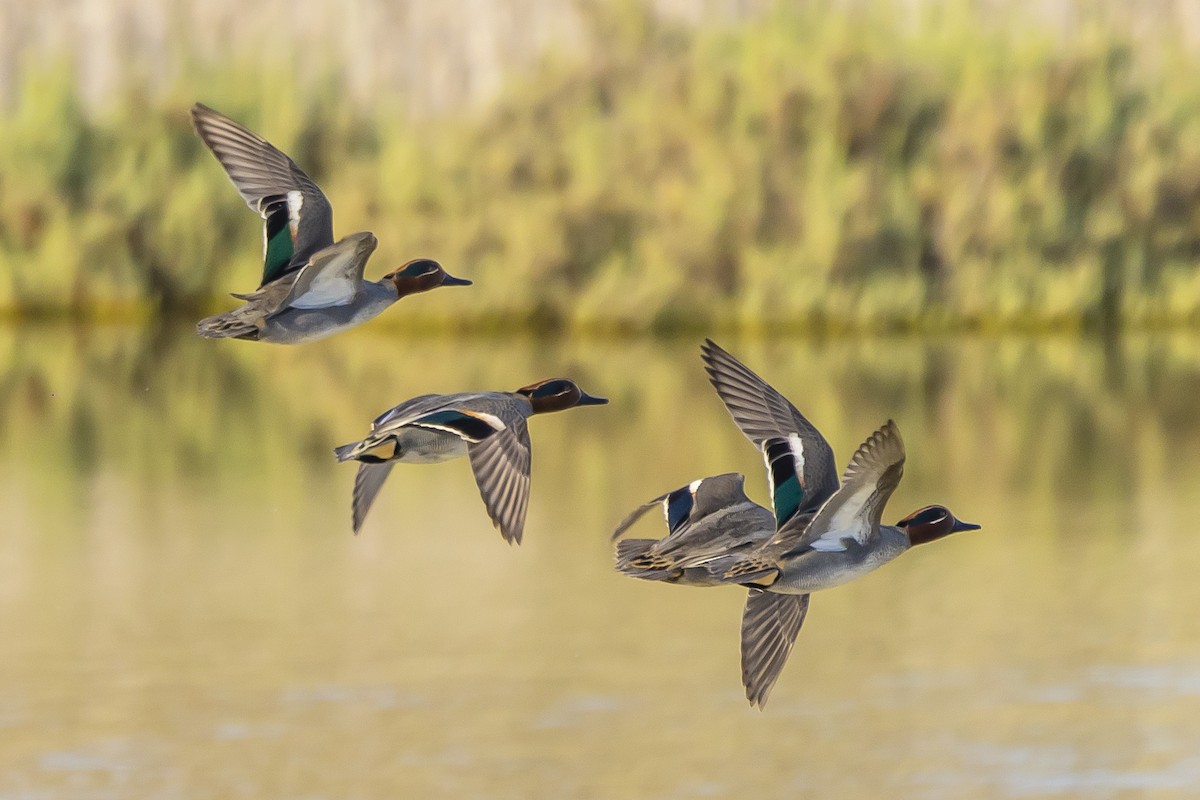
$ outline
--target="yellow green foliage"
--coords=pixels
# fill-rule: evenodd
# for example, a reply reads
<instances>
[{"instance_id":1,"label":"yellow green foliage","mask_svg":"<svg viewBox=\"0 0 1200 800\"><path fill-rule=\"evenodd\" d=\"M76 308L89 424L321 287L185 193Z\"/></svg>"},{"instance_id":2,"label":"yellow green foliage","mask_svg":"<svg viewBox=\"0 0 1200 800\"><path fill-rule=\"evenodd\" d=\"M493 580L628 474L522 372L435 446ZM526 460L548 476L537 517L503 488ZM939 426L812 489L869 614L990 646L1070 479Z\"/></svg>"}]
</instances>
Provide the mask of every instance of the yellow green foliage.
<instances>
[{"instance_id":1,"label":"yellow green foliage","mask_svg":"<svg viewBox=\"0 0 1200 800\"><path fill-rule=\"evenodd\" d=\"M969 12L903 17L885 4L854 13L822 4L722 27L687 28L664 22L635 3L591 17L593 47L584 54L552 53L487 108L446 117L405 119L396 97L363 109L343 100L335 64L318 80L264 74L260 61L230 62L218 75L183 60L174 87L150 100L133 88L101 112L85 113L65 70L28 70L12 111L0 117L0 307L90 314L220 307L222 292L253 288L261 249L256 224L189 126L188 106L199 99L240 120L287 151L321 184L335 205L338 234L369 228L382 240L370 274L420 254L477 283L451 302L413 301L391 323L492 326L507 320L605 329L1003 327L1176 322L1200 320L1200 82L1200 57L1167 40L1151 54L1134 48L1121 31L1083 29L1066 41L1015 20L981 20Z\"/></svg>"}]
</instances>

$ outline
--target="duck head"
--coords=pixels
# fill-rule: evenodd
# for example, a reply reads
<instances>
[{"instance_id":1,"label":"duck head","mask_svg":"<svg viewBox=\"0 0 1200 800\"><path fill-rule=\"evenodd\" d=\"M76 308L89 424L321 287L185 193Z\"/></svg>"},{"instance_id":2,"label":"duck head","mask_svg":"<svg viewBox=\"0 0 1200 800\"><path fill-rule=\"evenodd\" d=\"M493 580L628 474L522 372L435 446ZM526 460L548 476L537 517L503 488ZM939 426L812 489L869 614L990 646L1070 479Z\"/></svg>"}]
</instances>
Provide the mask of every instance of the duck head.
<instances>
[{"instance_id":1,"label":"duck head","mask_svg":"<svg viewBox=\"0 0 1200 800\"><path fill-rule=\"evenodd\" d=\"M980 525L958 520L945 506L931 505L915 511L895 524L905 532L913 546L937 540L956 532L981 529Z\"/></svg>"},{"instance_id":2,"label":"duck head","mask_svg":"<svg viewBox=\"0 0 1200 800\"><path fill-rule=\"evenodd\" d=\"M386 276L385 280L391 280L396 288L399 297L427 291L440 286L460 286L471 285L472 281L453 277L446 273L439 263L430 259L413 259Z\"/></svg>"},{"instance_id":3,"label":"duck head","mask_svg":"<svg viewBox=\"0 0 1200 800\"><path fill-rule=\"evenodd\" d=\"M593 405L608 404L608 399L591 396L582 391L573 381L566 379L548 379L519 389L515 392L528 398L535 414L562 410L581 405Z\"/></svg>"}]
</instances>

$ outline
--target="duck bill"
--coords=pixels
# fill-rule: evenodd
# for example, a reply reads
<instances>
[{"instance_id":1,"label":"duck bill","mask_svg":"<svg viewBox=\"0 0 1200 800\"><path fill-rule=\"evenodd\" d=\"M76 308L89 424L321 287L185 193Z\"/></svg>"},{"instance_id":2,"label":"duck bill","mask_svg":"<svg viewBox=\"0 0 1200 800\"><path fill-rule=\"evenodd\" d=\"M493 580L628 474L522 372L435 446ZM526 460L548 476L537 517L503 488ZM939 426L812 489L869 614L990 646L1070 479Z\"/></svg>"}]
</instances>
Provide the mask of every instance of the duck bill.
<instances>
[{"instance_id":1,"label":"duck bill","mask_svg":"<svg viewBox=\"0 0 1200 800\"><path fill-rule=\"evenodd\" d=\"M442 281L441 286L468 286L473 284L471 280L454 277L446 273Z\"/></svg>"},{"instance_id":2,"label":"duck bill","mask_svg":"<svg viewBox=\"0 0 1200 800\"><path fill-rule=\"evenodd\" d=\"M956 519L951 532L957 532L975 530L979 530L982 526L978 524L961 521Z\"/></svg>"},{"instance_id":3,"label":"duck bill","mask_svg":"<svg viewBox=\"0 0 1200 800\"><path fill-rule=\"evenodd\" d=\"M601 405L606 404L610 401L606 398L591 396L585 393L581 393L581 397L577 404L578 405Z\"/></svg>"}]
</instances>

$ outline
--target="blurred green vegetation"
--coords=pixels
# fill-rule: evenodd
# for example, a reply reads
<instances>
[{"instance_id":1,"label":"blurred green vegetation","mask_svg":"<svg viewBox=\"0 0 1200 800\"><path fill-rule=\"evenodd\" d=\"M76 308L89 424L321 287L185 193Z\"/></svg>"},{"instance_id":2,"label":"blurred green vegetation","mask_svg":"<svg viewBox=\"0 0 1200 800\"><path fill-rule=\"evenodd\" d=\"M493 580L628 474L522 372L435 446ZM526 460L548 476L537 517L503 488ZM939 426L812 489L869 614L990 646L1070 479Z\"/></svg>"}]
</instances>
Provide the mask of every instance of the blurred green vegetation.
<instances>
[{"instance_id":1,"label":"blurred green vegetation","mask_svg":"<svg viewBox=\"0 0 1200 800\"><path fill-rule=\"evenodd\" d=\"M588 54L549 53L535 73L514 78L501 98L480 111L407 119L393 97L366 109L344 101L336 64L306 83L251 53L216 70L190 63L183 47L172 87L150 98L134 81L102 111L86 112L66 65L25 69L15 103L0 119L0 307L16 315L126 316L230 307L221 294L254 287L261 233L216 163L191 130L187 108L199 99L235 117L286 150L321 184L335 205L337 235L369 228L382 240L370 275L415 255L432 256L477 284L457 297L411 299L373 324L480 328L523 324L616 330L1010 328L1185 324L1200 321L1200 134L1200 56L1167 36L1148 53L1113 27L1086 22L1067 40L1018 18L1000 19L946 6L913 16L881 2L856 12L821 3L727 26L681 27L632 2L591 10Z\"/></svg>"}]
</instances>

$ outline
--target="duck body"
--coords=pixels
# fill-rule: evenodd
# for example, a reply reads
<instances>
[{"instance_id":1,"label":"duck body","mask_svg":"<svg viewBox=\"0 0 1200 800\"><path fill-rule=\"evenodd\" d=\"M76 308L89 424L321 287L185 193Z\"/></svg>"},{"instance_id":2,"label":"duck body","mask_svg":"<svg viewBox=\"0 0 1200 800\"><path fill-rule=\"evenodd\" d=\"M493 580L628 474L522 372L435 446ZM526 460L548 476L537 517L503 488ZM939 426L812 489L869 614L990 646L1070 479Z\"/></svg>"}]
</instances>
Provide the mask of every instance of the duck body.
<instances>
[{"instance_id":1,"label":"duck body","mask_svg":"<svg viewBox=\"0 0 1200 800\"><path fill-rule=\"evenodd\" d=\"M281 313L268 317L252 336L240 336L236 338L252 338L257 341L285 344L299 344L317 341L364 323L374 318L393 305L399 298L394 286L387 281L363 282L358 296L352 304L313 308L288 308Z\"/></svg>"},{"instance_id":2,"label":"duck body","mask_svg":"<svg viewBox=\"0 0 1200 800\"><path fill-rule=\"evenodd\" d=\"M894 560L912 547L907 536L899 527L881 525L878 537L867 547L853 540L848 543L845 550L830 552L810 549L802 553L785 557L777 576L767 589L772 592L784 594L807 594L840 586L875 570ZM745 581L743 585L754 587L754 581Z\"/></svg>"},{"instance_id":3,"label":"duck body","mask_svg":"<svg viewBox=\"0 0 1200 800\"><path fill-rule=\"evenodd\" d=\"M201 320L197 326L198 333L207 338L232 338L282 344L296 344L316 341L370 320L394 304L400 297L396 284L390 277L375 281L361 281L362 266L378 244L372 234L365 232L350 236L319 252L309 264L319 270L327 270L326 277L312 282L307 291L305 270L291 271L251 293L234 296L246 302L239 308ZM330 277L333 271L341 269L343 277L340 281Z\"/></svg>"},{"instance_id":4,"label":"duck body","mask_svg":"<svg viewBox=\"0 0 1200 800\"><path fill-rule=\"evenodd\" d=\"M533 415L583 405L607 404L605 398L591 397L567 379L550 379L510 392L481 392L423 395L407 400L374 419L370 433L361 440L338 447L334 452L339 461L359 461L352 501L352 527L356 534L394 464L432 464L467 456L488 514L509 543L519 543L523 534L530 484L531 449L527 421Z\"/></svg>"}]
</instances>

